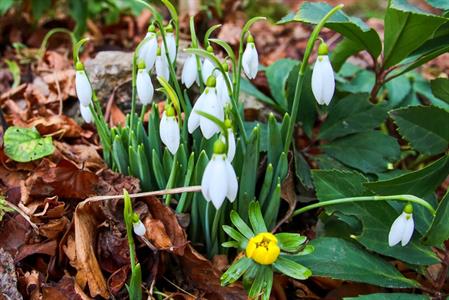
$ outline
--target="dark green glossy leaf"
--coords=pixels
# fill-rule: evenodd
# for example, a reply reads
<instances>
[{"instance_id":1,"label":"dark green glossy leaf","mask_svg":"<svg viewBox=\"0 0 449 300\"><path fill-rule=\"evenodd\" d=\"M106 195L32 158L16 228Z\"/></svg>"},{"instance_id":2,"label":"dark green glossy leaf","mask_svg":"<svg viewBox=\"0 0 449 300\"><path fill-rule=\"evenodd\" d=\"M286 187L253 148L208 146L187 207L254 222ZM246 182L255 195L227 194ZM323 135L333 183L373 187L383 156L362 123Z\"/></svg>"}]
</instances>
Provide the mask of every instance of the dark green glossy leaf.
<instances>
[{"instance_id":1,"label":"dark green glossy leaf","mask_svg":"<svg viewBox=\"0 0 449 300\"><path fill-rule=\"evenodd\" d=\"M437 209L436 215L428 231L424 237L422 241L426 244L434 246L438 246L440 245L449 238L449 190L444 197L440 202Z\"/></svg>"},{"instance_id":2,"label":"dark green glossy leaf","mask_svg":"<svg viewBox=\"0 0 449 300\"><path fill-rule=\"evenodd\" d=\"M444 152L448 149L449 141L449 111L433 106L414 106L391 111L390 115L394 120L402 137L408 141L409 141L413 148L427 155L435 155Z\"/></svg>"},{"instance_id":3,"label":"dark green glossy leaf","mask_svg":"<svg viewBox=\"0 0 449 300\"><path fill-rule=\"evenodd\" d=\"M447 78L438 78L436 79L431 81L431 85L432 93L438 98L448 103L449 105L449 79Z\"/></svg>"},{"instance_id":4,"label":"dark green glossy leaf","mask_svg":"<svg viewBox=\"0 0 449 300\"><path fill-rule=\"evenodd\" d=\"M309 255L303 256L296 256L292 259L312 270L312 273L317 276L324 276L342 280L349 280L357 282L362 282L385 287L403 288L412 287L418 287L418 282L406 278L390 264L382 259L367 252L350 242L336 238L322 237L310 242L315 248L315 252Z\"/></svg>"},{"instance_id":5,"label":"dark green glossy leaf","mask_svg":"<svg viewBox=\"0 0 449 300\"><path fill-rule=\"evenodd\" d=\"M290 59L280 59L275 62L268 67L265 72L272 95L278 104L286 110L288 107L286 89L286 85L290 72L300 63L296 60Z\"/></svg>"}]
</instances>

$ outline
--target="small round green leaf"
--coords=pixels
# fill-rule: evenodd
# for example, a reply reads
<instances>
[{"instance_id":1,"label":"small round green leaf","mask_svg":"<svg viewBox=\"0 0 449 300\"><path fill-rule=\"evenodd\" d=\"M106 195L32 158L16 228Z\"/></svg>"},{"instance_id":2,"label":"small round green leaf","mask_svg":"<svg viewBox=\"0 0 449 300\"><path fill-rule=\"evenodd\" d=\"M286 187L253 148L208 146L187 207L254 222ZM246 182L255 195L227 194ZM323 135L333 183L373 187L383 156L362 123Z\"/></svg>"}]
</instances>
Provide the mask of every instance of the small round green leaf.
<instances>
[{"instance_id":1,"label":"small round green leaf","mask_svg":"<svg viewBox=\"0 0 449 300\"><path fill-rule=\"evenodd\" d=\"M21 162L29 162L52 154L55 149L52 143L52 138L49 136L43 138L35 128L23 128L12 126L7 129L4 135L4 142L5 154L14 161Z\"/></svg>"}]
</instances>

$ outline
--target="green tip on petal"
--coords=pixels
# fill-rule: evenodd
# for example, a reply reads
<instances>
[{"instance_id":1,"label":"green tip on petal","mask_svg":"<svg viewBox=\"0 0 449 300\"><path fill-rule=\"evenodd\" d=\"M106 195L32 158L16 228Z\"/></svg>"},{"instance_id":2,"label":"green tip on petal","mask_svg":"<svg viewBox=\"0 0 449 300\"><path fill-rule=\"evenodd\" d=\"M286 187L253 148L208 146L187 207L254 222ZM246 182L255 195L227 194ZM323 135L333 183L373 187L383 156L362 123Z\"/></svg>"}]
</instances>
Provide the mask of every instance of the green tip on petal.
<instances>
[{"instance_id":1,"label":"green tip on petal","mask_svg":"<svg viewBox=\"0 0 449 300\"><path fill-rule=\"evenodd\" d=\"M232 121L229 119L227 119L224 121L225 127L229 129L230 128L232 128Z\"/></svg>"},{"instance_id":2,"label":"green tip on petal","mask_svg":"<svg viewBox=\"0 0 449 300\"><path fill-rule=\"evenodd\" d=\"M409 204L406 204L403 210L404 212L408 214L412 214L413 212L413 205L411 203L407 203Z\"/></svg>"},{"instance_id":3,"label":"green tip on petal","mask_svg":"<svg viewBox=\"0 0 449 300\"><path fill-rule=\"evenodd\" d=\"M140 70L145 69L146 66L144 60L139 60L138 63L138 69Z\"/></svg>"},{"instance_id":4,"label":"green tip on petal","mask_svg":"<svg viewBox=\"0 0 449 300\"><path fill-rule=\"evenodd\" d=\"M226 146L224 142L219 139L215 141L213 149L214 154L225 154L226 150Z\"/></svg>"},{"instance_id":5,"label":"green tip on petal","mask_svg":"<svg viewBox=\"0 0 449 300\"><path fill-rule=\"evenodd\" d=\"M139 216L135 213L133 213L132 218L132 222L135 223L139 222Z\"/></svg>"},{"instance_id":6,"label":"green tip on petal","mask_svg":"<svg viewBox=\"0 0 449 300\"><path fill-rule=\"evenodd\" d=\"M171 105L167 105L165 108L165 113L167 117L173 117L175 114L175 112L172 106Z\"/></svg>"},{"instance_id":7,"label":"green tip on petal","mask_svg":"<svg viewBox=\"0 0 449 300\"><path fill-rule=\"evenodd\" d=\"M251 33L248 32L247 41L247 43L254 43L254 39Z\"/></svg>"},{"instance_id":8,"label":"green tip on petal","mask_svg":"<svg viewBox=\"0 0 449 300\"><path fill-rule=\"evenodd\" d=\"M212 76L209 76L206 82L206 86L209 87L213 88L214 87L216 86L216 80L215 76L211 75Z\"/></svg>"},{"instance_id":9,"label":"green tip on petal","mask_svg":"<svg viewBox=\"0 0 449 300\"><path fill-rule=\"evenodd\" d=\"M318 55L328 55L328 46L325 42L321 42L321 44L319 46L318 51Z\"/></svg>"},{"instance_id":10,"label":"green tip on petal","mask_svg":"<svg viewBox=\"0 0 449 300\"><path fill-rule=\"evenodd\" d=\"M154 24L151 24L148 28L148 32L154 32L152 33L156 32L156 26L155 28Z\"/></svg>"},{"instance_id":11,"label":"green tip on petal","mask_svg":"<svg viewBox=\"0 0 449 300\"><path fill-rule=\"evenodd\" d=\"M206 50L211 53L213 53L213 47L209 45Z\"/></svg>"},{"instance_id":12,"label":"green tip on petal","mask_svg":"<svg viewBox=\"0 0 449 300\"><path fill-rule=\"evenodd\" d=\"M79 61L77 61L75 67L76 71L82 71L84 70L84 66L83 63L82 63Z\"/></svg>"},{"instance_id":13,"label":"green tip on petal","mask_svg":"<svg viewBox=\"0 0 449 300\"><path fill-rule=\"evenodd\" d=\"M161 55L161 49L159 46L157 49L156 55L159 56Z\"/></svg>"}]
</instances>

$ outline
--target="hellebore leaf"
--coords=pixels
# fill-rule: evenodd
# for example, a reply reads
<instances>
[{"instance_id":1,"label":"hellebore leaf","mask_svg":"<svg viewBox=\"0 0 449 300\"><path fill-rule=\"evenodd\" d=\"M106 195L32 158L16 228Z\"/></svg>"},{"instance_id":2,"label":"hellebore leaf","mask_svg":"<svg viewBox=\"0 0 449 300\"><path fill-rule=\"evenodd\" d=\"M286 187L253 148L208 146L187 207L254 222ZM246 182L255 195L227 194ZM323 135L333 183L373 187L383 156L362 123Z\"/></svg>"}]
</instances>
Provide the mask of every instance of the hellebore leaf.
<instances>
[{"instance_id":1,"label":"hellebore leaf","mask_svg":"<svg viewBox=\"0 0 449 300\"><path fill-rule=\"evenodd\" d=\"M49 136L43 138L35 128L23 128L12 126L7 129L4 135L4 140L5 154L14 161L21 162L27 162L35 160L52 154L55 149L52 142L52 138Z\"/></svg>"}]
</instances>

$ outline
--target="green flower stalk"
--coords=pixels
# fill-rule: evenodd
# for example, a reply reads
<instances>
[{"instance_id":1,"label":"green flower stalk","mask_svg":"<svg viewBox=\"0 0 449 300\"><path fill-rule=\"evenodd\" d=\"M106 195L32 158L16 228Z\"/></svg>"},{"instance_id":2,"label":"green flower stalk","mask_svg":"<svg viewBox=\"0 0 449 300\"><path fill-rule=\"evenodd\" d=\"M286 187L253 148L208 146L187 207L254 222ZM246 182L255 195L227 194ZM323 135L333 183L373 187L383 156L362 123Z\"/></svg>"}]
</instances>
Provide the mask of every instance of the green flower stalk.
<instances>
[{"instance_id":1,"label":"green flower stalk","mask_svg":"<svg viewBox=\"0 0 449 300\"><path fill-rule=\"evenodd\" d=\"M268 232L258 202L252 201L249 206L249 218L251 225L251 229L234 210L231 213L231 221L238 230L223 224L223 230L234 240L223 243L223 247L234 247L244 251L245 254L241 254L225 273L221 276L221 285L227 285L233 283L243 276L243 282L248 291L249 297L253 299L260 296L265 300L270 298L273 280L273 272L278 272L290 277L300 280L306 279L312 275L312 271L292 260L295 256L308 254L313 252L313 247L309 245L305 245L306 237L293 233L283 233L273 234Z\"/></svg>"}]
</instances>

